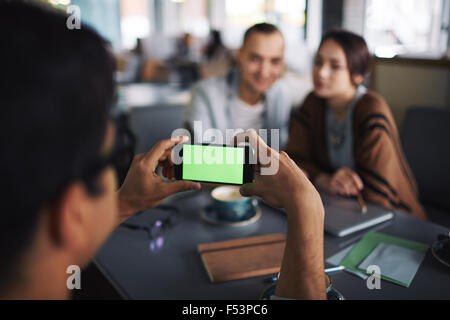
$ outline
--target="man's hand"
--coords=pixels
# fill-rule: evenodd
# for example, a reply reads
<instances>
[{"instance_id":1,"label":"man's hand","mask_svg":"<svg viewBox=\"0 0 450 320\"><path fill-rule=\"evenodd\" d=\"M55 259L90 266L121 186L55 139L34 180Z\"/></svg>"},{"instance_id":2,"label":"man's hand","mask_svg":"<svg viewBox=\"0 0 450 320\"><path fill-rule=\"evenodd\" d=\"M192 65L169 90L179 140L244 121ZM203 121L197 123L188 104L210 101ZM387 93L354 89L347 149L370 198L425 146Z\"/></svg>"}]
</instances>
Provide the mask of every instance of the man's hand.
<instances>
[{"instance_id":1,"label":"man's hand","mask_svg":"<svg viewBox=\"0 0 450 320\"><path fill-rule=\"evenodd\" d=\"M166 182L154 172L159 163L163 168L166 177L173 178L173 164L171 158L171 148L175 145L185 141L185 137L174 138L163 140L156 144L149 152L135 155L130 168L122 186L118 191L120 221L124 220L136 212L152 208L158 205L163 199L172 194L183 191L200 189L200 183L189 181L184 181Z\"/></svg>"},{"instance_id":2,"label":"man's hand","mask_svg":"<svg viewBox=\"0 0 450 320\"><path fill-rule=\"evenodd\" d=\"M286 245L276 292L276 296L299 299L325 299L325 284L323 254L323 235L324 209L319 195L313 185L290 157L284 152L279 153L268 147L255 131L251 130L245 133L239 134L235 137L235 143L248 140L256 153L258 165L256 165L254 182L242 186L240 190L243 196L259 196L271 206L285 208L287 212L288 227ZM261 175L259 169L264 166L269 167L273 161L278 161L278 172L270 175ZM270 159L270 163L262 165L261 156L265 153Z\"/></svg>"},{"instance_id":3,"label":"man's hand","mask_svg":"<svg viewBox=\"0 0 450 320\"><path fill-rule=\"evenodd\" d=\"M244 133L238 134L235 138L236 145L240 141L249 141L257 156L257 164L255 165L254 182L243 185L240 190L243 196L260 196L266 202L272 206L287 209L297 202L301 202L303 206L310 204L319 206L319 210L322 205L320 197L316 190L304 173L290 157L283 150L279 153L267 146L263 140L258 136L253 129ZM265 175L260 175L260 167L271 167L273 161L278 161L278 170L275 174ZM270 163L262 164L260 160L261 154L265 154L270 159Z\"/></svg>"}]
</instances>

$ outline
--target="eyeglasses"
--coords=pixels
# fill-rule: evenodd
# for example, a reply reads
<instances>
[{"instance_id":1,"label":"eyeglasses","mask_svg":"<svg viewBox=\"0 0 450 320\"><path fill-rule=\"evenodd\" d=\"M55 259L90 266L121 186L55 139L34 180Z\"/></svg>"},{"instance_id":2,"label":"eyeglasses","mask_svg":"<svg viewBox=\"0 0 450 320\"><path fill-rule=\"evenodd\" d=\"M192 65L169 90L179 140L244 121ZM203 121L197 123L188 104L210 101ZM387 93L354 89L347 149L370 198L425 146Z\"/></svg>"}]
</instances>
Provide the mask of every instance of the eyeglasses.
<instances>
[{"instance_id":1,"label":"eyeglasses","mask_svg":"<svg viewBox=\"0 0 450 320\"><path fill-rule=\"evenodd\" d=\"M93 182L98 173L111 164L117 173L118 183L119 187L121 185L127 173L135 152L136 139L133 133L128 126L126 117L122 116L113 119L116 128L115 141L111 154L107 157L100 159L86 169L81 178L88 186L88 188L92 188Z\"/></svg>"},{"instance_id":2,"label":"eyeglasses","mask_svg":"<svg viewBox=\"0 0 450 320\"><path fill-rule=\"evenodd\" d=\"M156 253L162 250L167 241L166 233L168 229L170 229L177 225L179 221L179 216L178 218L179 210L177 207L170 205L160 205L154 209L157 209L167 211L168 215L164 218L158 219L150 223L143 224L139 224L135 222L124 222L119 226L134 230L140 230L146 232L150 240L149 249L152 253ZM139 216L144 212L140 212L135 215Z\"/></svg>"},{"instance_id":3,"label":"eyeglasses","mask_svg":"<svg viewBox=\"0 0 450 320\"><path fill-rule=\"evenodd\" d=\"M431 251L433 256L440 262L449 267L450 267L450 231L448 234L444 234L438 235L438 240L435 241L432 246Z\"/></svg>"},{"instance_id":4,"label":"eyeglasses","mask_svg":"<svg viewBox=\"0 0 450 320\"><path fill-rule=\"evenodd\" d=\"M99 157L89 165L77 172L72 173L72 175L66 177L59 183L59 187L56 187L54 192L48 196L49 202L56 197L67 184L74 180L78 179L84 182L90 194L93 195L101 194L103 189L100 185L97 178L100 172L110 165L114 167L117 174L119 188L125 178L134 156L136 141L134 134L128 127L128 120L126 115L121 115L110 118L114 124L115 123L116 132L114 145L112 151L108 157Z\"/></svg>"}]
</instances>

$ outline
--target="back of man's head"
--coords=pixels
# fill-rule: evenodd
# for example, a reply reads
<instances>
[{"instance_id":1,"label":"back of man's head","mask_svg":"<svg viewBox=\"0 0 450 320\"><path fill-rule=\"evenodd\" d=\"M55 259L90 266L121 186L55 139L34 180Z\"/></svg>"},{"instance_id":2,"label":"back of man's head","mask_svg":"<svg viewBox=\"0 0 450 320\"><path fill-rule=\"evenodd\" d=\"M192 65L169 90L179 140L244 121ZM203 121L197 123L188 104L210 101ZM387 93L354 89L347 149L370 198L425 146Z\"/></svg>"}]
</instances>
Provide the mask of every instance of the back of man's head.
<instances>
[{"instance_id":1,"label":"back of man's head","mask_svg":"<svg viewBox=\"0 0 450 320\"><path fill-rule=\"evenodd\" d=\"M114 82L113 78L114 62L103 41L97 34L83 25L81 29L69 30L66 26L66 16L18 1L0 1L0 60L2 64L0 82L0 149L2 153L0 160L1 193L0 254L0 294L7 289L7 281L20 275L20 261L31 245L31 240L35 234L41 209L53 201L72 180L79 179L87 165L98 158L106 130L110 105L113 101Z\"/></svg>"}]
</instances>

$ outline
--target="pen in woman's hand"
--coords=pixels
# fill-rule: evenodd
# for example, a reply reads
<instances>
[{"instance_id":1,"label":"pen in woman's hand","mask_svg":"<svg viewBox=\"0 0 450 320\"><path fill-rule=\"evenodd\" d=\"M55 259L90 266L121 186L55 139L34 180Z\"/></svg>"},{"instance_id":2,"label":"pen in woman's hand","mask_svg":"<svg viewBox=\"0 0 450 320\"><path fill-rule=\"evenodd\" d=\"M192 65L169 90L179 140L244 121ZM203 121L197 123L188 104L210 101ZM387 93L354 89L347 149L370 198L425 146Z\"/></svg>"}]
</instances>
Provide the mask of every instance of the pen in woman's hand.
<instances>
[{"instance_id":1,"label":"pen in woman's hand","mask_svg":"<svg viewBox=\"0 0 450 320\"><path fill-rule=\"evenodd\" d=\"M362 196L360 192L358 190L357 197L358 201L361 208L362 215L363 213L364 215L367 211L367 208Z\"/></svg>"},{"instance_id":2,"label":"pen in woman's hand","mask_svg":"<svg viewBox=\"0 0 450 320\"><path fill-rule=\"evenodd\" d=\"M357 190L357 192L356 196L358 200L359 204L361 208L361 213L364 214L367 212L367 207L362 196L361 192L362 191L357 189L359 189L357 184L355 180L353 180L353 183Z\"/></svg>"}]
</instances>

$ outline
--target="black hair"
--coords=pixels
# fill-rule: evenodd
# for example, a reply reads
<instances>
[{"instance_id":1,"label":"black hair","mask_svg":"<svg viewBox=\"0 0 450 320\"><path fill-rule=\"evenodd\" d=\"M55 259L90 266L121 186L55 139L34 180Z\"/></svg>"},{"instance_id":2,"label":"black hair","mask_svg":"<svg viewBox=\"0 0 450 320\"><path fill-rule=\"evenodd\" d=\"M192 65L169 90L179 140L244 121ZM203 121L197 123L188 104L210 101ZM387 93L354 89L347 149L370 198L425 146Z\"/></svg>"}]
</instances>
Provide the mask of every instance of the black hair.
<instances>
[{"instance_id":1,"label":"black hair","mask_svg":"<svg viewBox=\"0 0 450 320\"><path fill-rule=\"evenodd\" d=\"M220 31L216 30L211 30L210 33L210 38L208 44L205 49L205 54L209 61L212 58L217 51L225 47L222 41L221 35Z\"/></svg>"},{"instance_id":2,"label":"black hair","mask_svg":"<svg viewBox=\"0 0 450 320\"><path fill-rule=\"evenodd\" d=\"M333 29L325 34L322 38L319 47L320 48L324 42L328 40L332 40L336 42L340 45L344 52L346 57L348 68L351 75L359 74L365 77L369 74L371 65L371 55L368 49L368 47L364 38L352 32L340 29Z\"/></svg>"},{"instance_id":3,"label":"black hair","mask_svg":"<svg viewBox=\"0 0 450 320\"><path fill-rule=\"evenodd\" d=\"M244 46L246 42L252 33L257 33L255 32L266 34L266 35L278 32L279 33L281 34L280 30L274 25L269 23L259 23L254 25L247 29L245 33L244 34L243 44Z\"/></svg>"},{"instance_id":4,"label":"black hair","mask_svg":"<svg viewBox=\"0 0 450 320\"><path fill-rule=\"evenodd\" d=\"M78 179L89 164L100 158L100 150L105 138L110 109L114 95L114 60L108 50L105 41L96 33L82 24L80 29L69 30L66 24L67 16L59 12L23 1L0 1L0 60L2 64L0 82L0 149L2 154L0 158L1 195L0 252L0 293L7 289L7 280L14 281L14 277L19 276L20 260L27 251L35 234L40 210L54 200L72 180Z\"/></svg>"}]
</instances>

